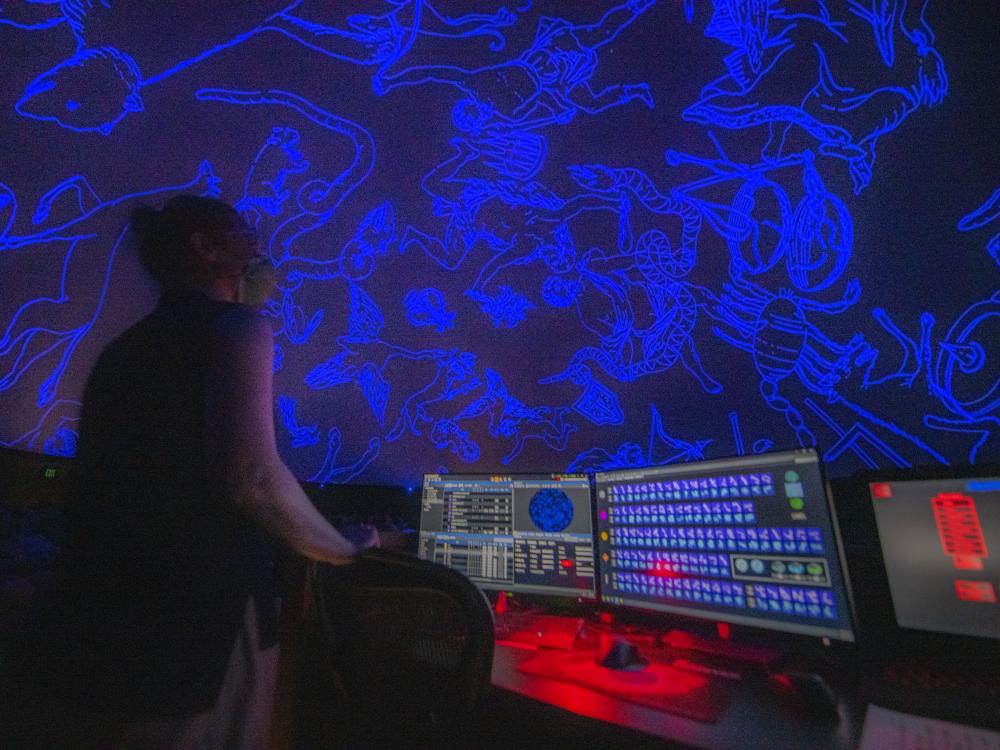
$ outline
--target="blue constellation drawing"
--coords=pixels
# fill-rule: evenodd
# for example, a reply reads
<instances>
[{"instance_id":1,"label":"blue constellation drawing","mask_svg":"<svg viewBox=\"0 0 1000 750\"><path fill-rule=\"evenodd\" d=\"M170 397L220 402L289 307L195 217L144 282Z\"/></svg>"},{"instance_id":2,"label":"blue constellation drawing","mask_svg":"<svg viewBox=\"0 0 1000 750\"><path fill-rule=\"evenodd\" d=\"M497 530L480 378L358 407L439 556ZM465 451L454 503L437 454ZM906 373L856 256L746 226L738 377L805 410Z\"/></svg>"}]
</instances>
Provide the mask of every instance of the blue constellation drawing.
<instances>
[{"instance_id":1,"label":"blue constellation drawing","mask_svg":"<svg viewBox=\"0 0 1000 750\"><path fill-rule=\"evenodd\" d=\"M31 429L9 441L0 441L0 445L5 447L45 453L45 454L71 457L75 455L78 439L77 426L81 404L78 400L58 399L51 402L45 409L42 415Z\"/></svg>"},{"instance_id":2,"label":"blue constellation drawing","mask_svg":"<svg viewBox=\"0 0 1000 750\"><path fill-rule=\"evenodd\" d=\"M381 448L381 441L376 437L371 438L364 453L353 464L337 465L335 461L340 451L342 439L339 429L335 427L328 430L326 454L321 468L308 479L321 484L334 483L347 483L364 471L379 455Z\"/></svg>"},{"instance_id":3,"label":"blue constellation drawing","mask_svg":"<svg viewBox=\"0 0 1000 750\"><path fill-rule=\"evenodd\" d=\"M63 181L43 195L32 217L32 223L38 227L29 234L12 234L9 230L14 216L7 222L8 229L0 239L0 253L35 252L50 245L65 249L57 282L48 294L27 301L14 312L0 337L0 392L11 389L29 368L52 355L58 355L58 360L38 388L37 405L43 408L55 399L59 383L74 353L97 321L107 296L114 258L127 234L127 217L131 207L141 202L165 200L175 193L196 192L214 195L218 190L218 182L208 162L203 162L194 178L188 182L131 193L109 200L101 199L81 174ZM51 214L61 215L65 209L76 213L75 218L46 224ZM95 275L100 282L96 294L93 285Z\"/></svg>"},{"instance_id":4,"label":"blue constellation drawing","mask_svg":"<svg viewBox=\"0 0 1000 750\"><path fill-rule=\"evenodd\" d=\"M958 224L958 230L966 232L976 230L1000 218L1000 188L998 188L982 205L962 218ZM1000 231L987 242L987 251L999 267L1000 265Z\"/></svg>"},{"instance_id":5,"label":"blue constellation drawing","mask_svg":"<svg viewBox=\"0 0 1000 750\"><path fill-rule=\"evenodd\" d=\"M514 396L504 383L499 373L489 368L485 368L484 374L485 388L484 394L456 414L452 420L456 425L463 420L473 419L484 414L489 414L489 434L494 437L513 438L515 446L501 459L504 464L508 464L522 452L528 440L535 439L540 440L551 449L561 451L566 448L569 436L578 428L566 419L569 409L565 407L529 407Z\"/></svg>"},{"instance_id":6,"label":"blue constellation drawing","mask_svg":"<svg viewBox=\"0 0 1000 750\"><path fill-rule=\"evenodd\" d=\"M567 121L578 111L594 114L638 99L652 109L652 97L647 84L612 85L595 92L590 83L598 64L598 50L611 42L641 14L655 4L655 0L631 0L607 11L596 23L574 25L564 19L543 17L539 22L534 41L520 56L504 63L472 69L443 65L413 66L380 79L380 93L400 87L433 83L453 86L475 100L489 105L494 110L514 120L530 120L542 113Z\"/></svg>"},{"instance_id":7,"label":"blue constellation drawing","mask_svg":"<svg viewBox=\"0 0 1000 750\"><path fill-rule=\"evenodd\" d=\"M651 403L649 434L646 449L634 442L628 441L621 443L613 453L603 448L595 447L579 453L568 466L567 471L602 471L671 463L702 460L706 458L705 449L713 442L709 440L700 440L692 442L671 436L665 430L662 417L655 405Z\"/></svg>"},{"instance_id":8,"label":"blue constellation drawing","mask_svg":"<svg viewBox=\"0 0 1000 750\"><path fill-rule=\"evenodd\" d=\"M299 425L295 416L296 400L282 394L278 399L278 406L282 423L292 438L292 448L298 448L316 444L320 441L320 435L316 425L309 426Z\"/></svg>"},{"instance_id":9,"label":"blue constellation drawing","mask_svg":"<svg viewBox=\"0 0 1000 750\"><path fill-rule=\"evenodd\" d=\"M0 174L0 269L5 279L29 266L30 284L6 284L0 299L0 383L0 432L15 446L67 455L75 450L81 358L120 329L114 316L131 310L115 283L133 270L124 254L128 209L137 200L159 205L175 191L219 194L219 172L238 211L257 232L277 270L277 288L263 308L273 327L277 420L295 472L321 482L412 480L420 465L535 467L540 460L585 471L764 452L780 444L817 445L833 469L992 460L997 453L1000 389L996 363L1000 301L980 271L1000 266L1000 190L982 192L993 123L969 104L996 82L994 72L968 53L997 14L920 0L640 0L571 4L547 0L361 0L351 3L263 0L205 5L93 0L16 0L0 3L0 42L11 49L0 116L19 146ZM166 187L172 167L211 157L191 183ZM660 408L679 423L667 432ZM768 409L746 409L759 395Z\"/></svg>"},{"instance_id":10,"label":"blue constellation drawing","mask_svg":"<svg viewBox=\"0 0 1000 750\"><path fill-rule=\"evenodd\" d=\"M856 334L846 345L833 341L806 318L808 312L830 315L842 312L857 301L861 289L855 281L850 284L839 302L822 302L800 298L789 292L774 294L747 279L738 276L724 286L723 294L709 314L726 327L713 327L713 333L727 343L752 354L754 366L761 378L760 391L769 407L784 414L789 426L794 430L800 445L811 446L816 444L815 436L805 424L798 409L778 393L778 383L794 373L806 388L829 397L835 393L835 386L855 367L865 365L874 353L861 334Z\"/></svg>"},{"instance_id":11,"label":"blue constellation drawing","mask_svg":"<svg viewBox=\"0 0 1000 750\"><path fill-rule=\"evenodd\" d=\"M413 289L406 293L403 301L406 311L407 318L411 324L418 327L425 326L434 326L437 332L442 333L454 326L455 314L448 311L444 296L440 290L433 288L426 288L419 290Z\"/></svg>"},{"instance_id":12,"label":"blue constellation drawing","mask_svg":"<svg viewBox=\"0 0 1000 750\"><path fill-rule=\"evenodd\" d=\"M735 130L767 126L770 136L761 156L778 159L801 132L812 139L821 154L847 161L857 194L872 180L877 141L919 109L939 105L948 91L948 81L940 55L933 46L934 36L922 13L927 0L848 2L847 13L835 18L824 1L809 4L811 12L795 3L720 1L706 33L736 49L726 58L727 74L704 88L701 99L686 110L684 116L691 121ZM830 60L843 61L845 69L854 70L868 33L872 36L874 56L864 70L869 79L852 85L835 81ZM787 102L796 90L801 92L796 103ZM803 75L813 75L811 84Z\"/></svg>"},{"instance_id":13,"label":"blue constellation drawing","mask_svg":"<svg viewBox=\"0 0 1000 750\"><path fill-rule=\"evenodd\" d=\"M502 48L505 39L497 29L512 25L517 15L503 8L494 14L469 14L454 19L439 13L427 0L410 0L390 3L394 8L381 16L353 14L344 19L346 28L320 24L293 14L303 0L257 0L224 4L206 13L197 4L183 8L108 0L66 0L48 3L54 10L49 23L15 24L19 28L36 31L66 22L78 47L73 54L31 81L16 104L17 113L29 118L53 122L72 131L108 134L128 115L145 110L143 90L260 34L279 34L323 56L359 65L378 65L373 81L376 90L385 71L407 53L419 34L443 37L489 36L493 49ZM171 38L175 43L167 45L149 43L154 38ZM191 26L197 26L197 33L177 33Z\"/></svg>"}]
</instances>

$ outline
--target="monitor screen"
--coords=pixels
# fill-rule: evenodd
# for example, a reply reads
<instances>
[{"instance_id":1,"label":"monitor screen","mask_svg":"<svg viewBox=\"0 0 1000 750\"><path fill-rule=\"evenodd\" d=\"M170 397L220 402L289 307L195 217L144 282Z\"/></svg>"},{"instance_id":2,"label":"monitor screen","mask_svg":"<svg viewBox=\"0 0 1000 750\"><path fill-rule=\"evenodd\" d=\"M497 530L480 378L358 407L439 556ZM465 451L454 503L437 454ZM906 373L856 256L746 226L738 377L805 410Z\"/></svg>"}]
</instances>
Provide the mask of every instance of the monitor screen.
<instances>
[{"instance_id":1,"label":"monitor screen","mask_svg":"<svg viewBox=\"0 0 1000 750\"><path fill-rule=\"evenodd\" d=\"M920 630L1000 639L1000 521L1000 476L975 478L951 478L870 482L869 489L896 619L898 626Z\"/></svg>"},{"instance_id":2,"label":"monitor screen","mask_svg":"<svg viewBox=\"0 0 1000 750\"><path fill-rule=\"evenodd\" d=\"M815 450L802 450L682 464L601 472L595 475L599 534L598 545L602 602L841 640L853 640L840 545Z\"/></svg>"},{"instance_id":3,"label":"monitor screen","mask_svg":"<svg viewBox=\"0 0 1000 750\"><path fill-rule=\"evenodd\" d=\"M419 542L419 556L448 566L466 575L482 589L510 591L520 593L593 598L596 594L590 481L586 474L476 475L432 474L424 477Z\"/></svg>"}]
</instances>

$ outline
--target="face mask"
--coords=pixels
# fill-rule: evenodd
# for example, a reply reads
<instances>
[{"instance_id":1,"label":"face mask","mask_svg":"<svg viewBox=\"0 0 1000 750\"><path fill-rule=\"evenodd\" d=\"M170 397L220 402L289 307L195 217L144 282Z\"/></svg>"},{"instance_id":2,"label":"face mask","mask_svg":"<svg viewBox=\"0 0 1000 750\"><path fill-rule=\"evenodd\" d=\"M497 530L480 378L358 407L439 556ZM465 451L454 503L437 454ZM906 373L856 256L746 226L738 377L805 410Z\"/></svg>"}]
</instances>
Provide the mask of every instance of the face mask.
<instances>
[{"instance_id":1,"label":"face mask","mask_svg":"<svg viewBox=\"0 0 1000 750\"><path fill-rule=\"evenodd\" d=\"M260 309L276 287L276 273L273 265L268 258L264 257L250 262L243 270L241 274L237 294L237 301L256 309Z\"/></svg>"}]
</instances>

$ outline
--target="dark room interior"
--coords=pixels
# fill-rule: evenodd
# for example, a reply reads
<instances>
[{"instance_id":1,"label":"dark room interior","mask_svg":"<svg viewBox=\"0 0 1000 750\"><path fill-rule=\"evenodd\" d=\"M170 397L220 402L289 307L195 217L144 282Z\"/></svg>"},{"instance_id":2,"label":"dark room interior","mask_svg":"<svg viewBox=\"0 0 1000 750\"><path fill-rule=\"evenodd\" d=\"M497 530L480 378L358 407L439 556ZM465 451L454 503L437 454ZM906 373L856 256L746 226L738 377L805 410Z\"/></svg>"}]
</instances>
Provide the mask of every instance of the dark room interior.
<instances>
[{"instance_id":1,"label":"dark room interior","mask_svg":"<svg viewBox=\"0 0 1000 750\"><path fill-rule=\"evenodd\" d=\"M624 747L789 750L1000 747L1000 3L934 0L214 0L0 0L0 707L3 747L197 749Z\"/></svg>"}]
</instances>

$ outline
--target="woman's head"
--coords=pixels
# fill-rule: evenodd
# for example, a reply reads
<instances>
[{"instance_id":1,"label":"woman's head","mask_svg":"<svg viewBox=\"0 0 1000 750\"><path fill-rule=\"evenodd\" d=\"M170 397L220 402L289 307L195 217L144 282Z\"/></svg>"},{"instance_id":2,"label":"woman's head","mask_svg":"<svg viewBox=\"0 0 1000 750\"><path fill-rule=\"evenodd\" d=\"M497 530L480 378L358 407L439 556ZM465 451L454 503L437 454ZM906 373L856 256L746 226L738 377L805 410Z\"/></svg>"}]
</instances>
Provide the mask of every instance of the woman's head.
<instances>
[{"instance_id":1,"label":"woman's head","mask_svg":"<svg viewBox=\"0 0 1000 750\"><path fill-rule=\"evenodd\" d=\"M242 273L261 254L255 233L242 219L233 207L218 199L192 195L180 195L170 199L160 210L144 204L134 209L131 216L131 227L138 241L139 257L144 268L163 289L218 287L224 291L237 289Z\"/></svg>"}]
</instances>

